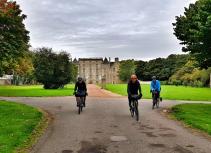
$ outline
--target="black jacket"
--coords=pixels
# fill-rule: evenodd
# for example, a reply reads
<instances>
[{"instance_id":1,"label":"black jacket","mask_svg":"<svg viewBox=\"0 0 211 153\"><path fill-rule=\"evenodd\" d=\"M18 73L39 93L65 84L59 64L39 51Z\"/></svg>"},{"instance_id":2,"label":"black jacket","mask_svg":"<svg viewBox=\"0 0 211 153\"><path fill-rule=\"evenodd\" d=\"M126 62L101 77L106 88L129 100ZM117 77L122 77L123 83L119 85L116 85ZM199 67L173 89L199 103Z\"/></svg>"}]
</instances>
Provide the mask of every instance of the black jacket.
<instances>
[{"instance_id":1,"label":"black jacket","mask_svg":"<svg viewBox=\"0 0 211 153\"><path fill-rule=\"evenodd\" d=\"M76 82L75 86L74 91L83 91L87 92L87 89L86 84L83 80L81 83L77 82Z\"/></svg>"},{"instance_id":2,"label":"black jacket","mask_svg":"<svg viewBox=\"0 0 211 153\"><path fill-rule=\"evenodd\" d=\"M131 82L133 81L129 81L128 83L127 90L128 96L133 95L141 95L142 91L141 93L141 86L138 80L134 83Z\"/></svg>"}]
</instances>

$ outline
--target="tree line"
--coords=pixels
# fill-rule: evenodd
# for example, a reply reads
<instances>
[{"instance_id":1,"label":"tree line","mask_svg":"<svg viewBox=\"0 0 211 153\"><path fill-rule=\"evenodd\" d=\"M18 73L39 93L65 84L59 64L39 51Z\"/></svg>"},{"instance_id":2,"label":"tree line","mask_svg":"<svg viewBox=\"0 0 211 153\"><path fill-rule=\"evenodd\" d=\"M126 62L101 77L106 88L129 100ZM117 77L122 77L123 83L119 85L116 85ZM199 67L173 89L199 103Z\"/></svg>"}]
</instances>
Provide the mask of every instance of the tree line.
<instances>
[{"instance_id":1,"label":"tree line","mask_svg":"<svg viewBox=\"0 0 211 153\"><path fill-rule=\"evenodd\" d=\"M189 54L183 55L171 55L166 58L158 58L147 62L143 61L126 60L120 63L120 67L119 76L122 81L127 81L130 74L135 73L142 81L151 80L151 76L156 75L162 81L164 81L168 84L202 86L208 86L211 63L211 0L197 0L194 4L190 4L185 10L184 15L176 16L176 20L173 24L174 34L183 46L182 51ZM29 49L30 46L29 41L30 41L29 32L25 27L23 22L27 17L21 10L19 5L14 1L4 0L0 0L0 77L4 74L13 74L14 78L12 83L17 84L21 82L28 84L35 82L43 83L45 88L58 88L74 79L77 73L77 67L73 65L69 54L65 51L58 53L49 48L42 48L31 51Z\"/></svg>"},{"instance_id":2,"label":"tree line","mask_svg":"<svg viewBox=\"0 0 211 153\"><path fill-rule=\"evenodd\" d=\"M29 43L30 38L28 29L27 31L23 22L27 17L22 11L19 5L14 1L0 0L0 77L6 74L13 75L13 84L19 85L20 83L27 84L40 83L44 84L44 88L49 89L62 87L71 81L75 80L77 74L77 70L76 66L72 63L70 55L67 52L63 51L58 54L50 48L45 47L29 51L30 44Z\"/></svg>"},{"instance_id":3,"label":"tree line","mask_svg":"<svg viewBox=\"0 0 211 153\"><path fill-rule=\"evenodd\" d=\"M187 55L170 55L167 59L159 58L155 59L148 62L140 61L136 61L132 60L124 61L120 64L120 79L125 82L131 73L136 73L141 80L150 80L152 75L156 75L161 80L165 81L166 84L184 85L199 86L197 87L206 86L209 84L211 69L211 6L211 0L199 0L194 3L191 3L185 10L184 14L175 17L177 22L173 23L174 34L180 42L182 46L182 51L189 54ZM130 67L125 66L128 64Z\"/></svg>"}]
</instances>

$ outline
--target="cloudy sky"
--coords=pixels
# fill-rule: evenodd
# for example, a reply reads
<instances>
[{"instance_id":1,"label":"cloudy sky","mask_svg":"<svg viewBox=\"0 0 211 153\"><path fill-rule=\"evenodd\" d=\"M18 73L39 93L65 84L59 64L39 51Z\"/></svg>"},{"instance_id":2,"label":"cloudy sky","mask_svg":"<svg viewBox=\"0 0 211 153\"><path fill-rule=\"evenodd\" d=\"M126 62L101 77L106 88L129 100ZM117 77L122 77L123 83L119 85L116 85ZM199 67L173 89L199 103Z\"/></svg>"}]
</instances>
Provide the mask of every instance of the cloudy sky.
<instances>
[{"instance_id":1,"label":"cloudy sky","mask_svg":"<svg viewBox=\"0 0 211 153\"><path fill-rule=\"evenodd\" d=\"M53 48L55 50L65 50L71 53L73 57L120 57L121 59L132 58L146 60L158 57L165 57L173 53L181 53L181 47L178 41L173 34L173 29L172 24L175 20L175 16L184 13L184 7L196 1L194 0L58 0L17 0L18 3L23 11L28 17L25 23L27 28L30 32L31 41L30 42L33 48L41 47L45 46Z\"/></svg>"}]
</instances>

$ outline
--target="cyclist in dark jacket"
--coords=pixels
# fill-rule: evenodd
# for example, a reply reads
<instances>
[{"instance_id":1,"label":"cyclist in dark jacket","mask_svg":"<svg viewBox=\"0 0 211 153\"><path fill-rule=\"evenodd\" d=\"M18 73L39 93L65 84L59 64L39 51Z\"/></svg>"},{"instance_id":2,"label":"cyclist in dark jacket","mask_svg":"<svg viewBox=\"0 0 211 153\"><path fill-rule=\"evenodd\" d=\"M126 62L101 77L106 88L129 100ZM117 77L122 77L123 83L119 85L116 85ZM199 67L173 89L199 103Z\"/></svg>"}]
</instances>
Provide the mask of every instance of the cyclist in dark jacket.
<instances>
[{"instance_id":1,"label":"cyclist in dark jacket","mask_svg":"<svg viewBox=\"0 0 211 153\"><path fill-rule=\"evenodd\" d=\"M131 108L131 96L134 95L138 95L139 100L142 96L141 86L138 79L136 75L131 75L130 81L128 83L127 89L129 104L130 110Z\"/></svg>"},{"instance_id":2,"label":"cyclist in dark jacket","mask_svg":"<svg viewBox=\"0 0 211 153\"><path fill-rule=\"evenodd\" d=\"M80 77L79 77L77 82L76 82L74 90L74 95L76 96L77 106L79 101L80 101L80 97L84 97L84 108L85 106L85 100L87 93L87 89L85 81L82 81L84 80Z\"/></svg>"}]
</instances>

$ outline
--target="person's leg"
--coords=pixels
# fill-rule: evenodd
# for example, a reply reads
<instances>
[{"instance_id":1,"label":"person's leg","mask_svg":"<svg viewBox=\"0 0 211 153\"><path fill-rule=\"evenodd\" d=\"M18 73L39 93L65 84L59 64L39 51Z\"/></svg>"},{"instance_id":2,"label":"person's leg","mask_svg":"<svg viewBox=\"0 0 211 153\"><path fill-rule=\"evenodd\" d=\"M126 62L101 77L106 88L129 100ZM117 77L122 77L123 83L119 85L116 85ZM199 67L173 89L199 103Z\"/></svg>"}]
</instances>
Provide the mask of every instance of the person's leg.
<instances>
[{"instance_id":1,"label":"person's leg","mask_svg":"<svg viewBox=\"0 0 211 153\"><path fill-rule=\"evenodd\" d=\"M131 104L131 100L130 96L128 96L129 108L131 109L132 108Z\"/></svg>"},{"instance_id":2,"label":"person's leg","mask_svg":"<svg viewBox=\"0 0 211 153\"><path fill-rule=\"evenodd\" d=\"M76 98L77 106L79 106L80 99L81 98L77 96Z\"/></svg>"},{"instance_id":3,"label":"person's leg","mask_svg":"<svg viewBox=\"0 0 211 153\"><path fill-rule=\"evenodd\" d=\"M84 96L84 101L83 99L84 105L85 108L86 106L86 96Z\"/></svg>"}]
</instances>

